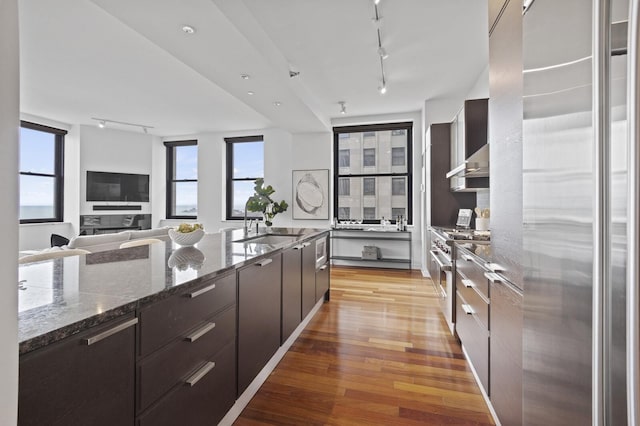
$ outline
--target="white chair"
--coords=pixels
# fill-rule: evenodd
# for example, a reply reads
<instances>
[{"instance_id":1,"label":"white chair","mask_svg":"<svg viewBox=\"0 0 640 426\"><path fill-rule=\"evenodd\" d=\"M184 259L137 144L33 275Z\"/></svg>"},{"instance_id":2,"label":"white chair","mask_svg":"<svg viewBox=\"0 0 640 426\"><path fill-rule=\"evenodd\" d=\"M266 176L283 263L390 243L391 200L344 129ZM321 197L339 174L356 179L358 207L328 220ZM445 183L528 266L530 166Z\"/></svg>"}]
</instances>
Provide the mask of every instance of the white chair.
<instances>
[{"instance_id":1,"label":"white chair","mask_svg":"<svg viewBox=\"0 0 640 426\"><path fill-rule=\"evenodd\" d=\"M162 240L153 238L147 238L145 239L138 239L125 242L120 245L120 249L134 247L162 242Z\"/></svg>"},{"instance_id":2,"label":"white chair","mask_svg":"<svg viewBox=\"0 0 640 426\"><path fill-rule=\"evenodd\" d=\"M28 263L46 260L64 257L81 255L86 254L90 254L91 252L86 250L80 249L63 249L59 250L53 251L48 251L40 253L28 255L23 257L19 258L19 264L23 264Z\"/></svg>"}]
</instances>

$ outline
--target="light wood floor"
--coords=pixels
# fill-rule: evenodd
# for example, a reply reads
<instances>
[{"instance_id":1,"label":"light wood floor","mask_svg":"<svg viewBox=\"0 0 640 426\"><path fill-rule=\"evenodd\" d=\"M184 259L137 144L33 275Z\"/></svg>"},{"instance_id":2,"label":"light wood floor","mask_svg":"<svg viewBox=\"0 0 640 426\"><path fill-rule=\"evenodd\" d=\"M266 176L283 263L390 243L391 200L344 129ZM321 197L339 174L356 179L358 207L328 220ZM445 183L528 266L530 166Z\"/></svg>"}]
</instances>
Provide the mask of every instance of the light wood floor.
<instances>
[{"instance_id":1,"label":"light wood floor","mask_svg":"<svg viewBox=\"0 0 640 426\"><path fill-rule=\"evenodd\" d=\"M458 343L450 334L440 313L431 282L416 272L333 267L331 277L331 302L324 304L237 420L236 425L480 425L494 424Z\"/></svg>"}]
</instances>

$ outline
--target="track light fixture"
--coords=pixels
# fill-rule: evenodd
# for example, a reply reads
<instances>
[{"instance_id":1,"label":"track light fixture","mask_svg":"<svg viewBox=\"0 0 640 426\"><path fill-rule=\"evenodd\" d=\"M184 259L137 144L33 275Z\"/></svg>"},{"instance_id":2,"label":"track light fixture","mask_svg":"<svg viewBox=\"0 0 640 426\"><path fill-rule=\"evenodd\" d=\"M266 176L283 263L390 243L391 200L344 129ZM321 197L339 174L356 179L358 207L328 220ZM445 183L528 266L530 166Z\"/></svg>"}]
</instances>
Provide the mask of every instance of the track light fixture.
<instances>
[{"instance_id":1,"label":"track light fixture","mask_svg":"<svg viewBox=\"0 0 640 426\"><path fill-rule=\"evenodd\" d=\"M102 118L93 117L90 119L98 121L98 128L105 128L107 123L111 123L120 125L137 127L141 129L145 134L148 134L148 130L154 128L153 126L124 122Z\"/></svg>"},{"instance_id":2,"label":"track light fixture","mask_svg":"<svg viewBox=\"0 0 640 426\"><path fill-rule=\"evenodd\" d=\"M343 115L347 113L346 108L346 102L344 101L339 101L338 104L339 104L341 108L340 109L340 114L344 114Z\"/></svg>"},{"instance_id":3,"label":"track light fixture","mask_svg":"<svg viewBox=\"0 0 640 426\"><path fill-rule=\"evenodd\" d=\"M381 30L380 20L381 20L378 9L378 5L380 2L380 0L374 0L374 16L373 20L376 24L377 45L378 45L377 53L380 59L381 85L378 89L381 94L385 94L387 90L385 74L384 69L384 60L388 58L388 54L386 50L382 45Z\"/></svg>"}]
</instances>

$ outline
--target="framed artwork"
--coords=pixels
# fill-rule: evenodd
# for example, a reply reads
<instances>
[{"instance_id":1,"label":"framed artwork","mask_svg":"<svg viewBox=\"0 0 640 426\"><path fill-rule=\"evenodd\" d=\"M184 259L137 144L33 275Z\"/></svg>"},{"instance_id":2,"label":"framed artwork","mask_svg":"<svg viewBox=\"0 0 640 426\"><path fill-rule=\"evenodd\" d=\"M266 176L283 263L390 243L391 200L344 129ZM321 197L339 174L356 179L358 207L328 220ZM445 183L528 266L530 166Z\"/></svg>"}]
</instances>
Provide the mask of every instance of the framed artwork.
<instances>
[{"instance_id":1,"label":"framed artwork","mask_svg":"<svg viewBox=\"0 0 640 426\"><path fill-rule=\"evenodd\" d=\"M329 219L329 169L317 169L315 170L293 170L293 219L321 220L325 220Z\"/></svg>"}]
</instances>

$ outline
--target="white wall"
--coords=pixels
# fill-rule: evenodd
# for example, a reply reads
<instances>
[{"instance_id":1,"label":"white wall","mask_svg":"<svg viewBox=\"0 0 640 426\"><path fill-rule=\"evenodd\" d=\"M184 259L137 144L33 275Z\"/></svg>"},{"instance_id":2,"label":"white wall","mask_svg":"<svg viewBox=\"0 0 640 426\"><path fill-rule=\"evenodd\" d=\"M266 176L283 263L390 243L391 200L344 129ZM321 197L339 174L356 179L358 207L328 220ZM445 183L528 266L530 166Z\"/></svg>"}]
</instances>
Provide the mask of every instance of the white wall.
<instances>
[{"instance_id":1,"label":"white wall","mask_svg":"<svg viewBox=\"0 0 640 426\"><path fill-rule=\"evenodd\" d=\"M140 132L125 131L107 128L101 129L96 126L80 125L80 132L81 147L80 154L80 171L79 175L80 183L80 215L93 214L108 214L108 212L101 211L97 212L93 210L93 205L107 205L111 204L122 205L141 205L143 210L127 210L112 212L119 214L151 214L151 203L139 202L86 202L86 174L87 170L109 172L143 174L150 175L152 171L153 145L154 137Z\"/></svg>"},{"instance_id":2,"label":"white wall","mask_svg":"<svg viewBox=\"0 0 640 426\"><path fill-rule=\"evenodd\" d=\"M18 304L17 297L18 266L17 259L18 236L18 163L19 113L19 60L18 37L18 13L16 0L3 0L0 4L0 68L0 136L0 191L5 205L0 211L0 222L4 224L3 233L3 243L0 247L0 271L2 269L0 291L0 356L0 424L9 426L17 423L18 364L17 309Z\"/></svg>"}]
</instances>

